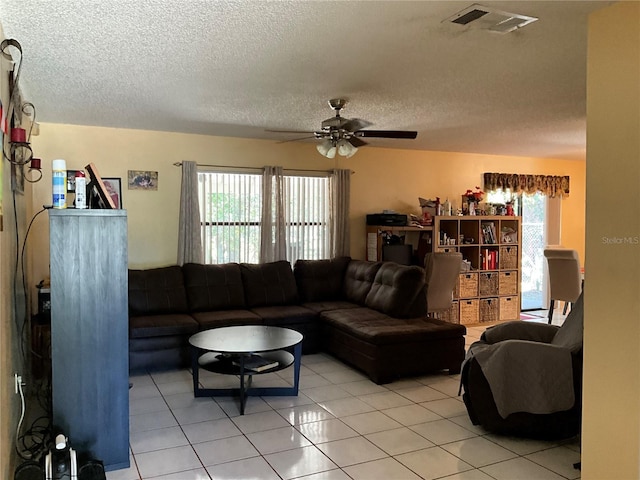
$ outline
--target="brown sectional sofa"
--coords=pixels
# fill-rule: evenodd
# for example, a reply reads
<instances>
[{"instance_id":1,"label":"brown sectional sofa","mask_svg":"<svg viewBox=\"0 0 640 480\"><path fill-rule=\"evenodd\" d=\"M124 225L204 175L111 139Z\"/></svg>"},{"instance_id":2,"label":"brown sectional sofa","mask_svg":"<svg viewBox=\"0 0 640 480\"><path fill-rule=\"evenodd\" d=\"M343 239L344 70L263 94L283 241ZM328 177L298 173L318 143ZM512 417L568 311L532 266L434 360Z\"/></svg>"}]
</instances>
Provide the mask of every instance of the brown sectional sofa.
<instances>
[{"instance_id":1,"label":"brown sectional sofa","mask_svg":"<svg viewBox=\"0 0 640 480\"><path fill-rule=\"evenodd\" d=\"M129 271L130 370L182 368L189 364L188 338L198 331L222 326L252 324L276 325L294 329L304 334L303 353L326 351L363 371L376 383L385 383L399 377L444 369L457 374L464 358L464 341L465 327L426 318L426 300L423 269L413 266L403 266L388 262L367 262L344 257L331 260L298 260L293 269L287 261L262 264L186 265Z\"/></svg>"}]
</instances>

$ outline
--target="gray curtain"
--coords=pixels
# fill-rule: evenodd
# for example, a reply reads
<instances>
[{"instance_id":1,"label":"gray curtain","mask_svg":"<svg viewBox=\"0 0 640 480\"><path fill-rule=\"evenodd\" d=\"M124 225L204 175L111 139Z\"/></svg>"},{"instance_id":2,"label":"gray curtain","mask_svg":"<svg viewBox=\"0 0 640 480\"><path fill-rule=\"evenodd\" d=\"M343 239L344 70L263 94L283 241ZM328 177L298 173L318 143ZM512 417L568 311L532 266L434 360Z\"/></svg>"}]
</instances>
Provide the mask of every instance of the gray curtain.
<instances>
[{"instance_id":1,"label":"gray curtain","mask_svg":"<svg viewBox=\"0 0 640 480\"><path fill-rule=\"evenodd\" d=\"M198 187L197 164L191 161L182 161L182 177L180 202L177 264L182 265L185 263L203 263L203 255L201 235L201 224L198 197Z\"/></svg>"},{"instance_id":2,"label":"gray curtain","mask_svg":"<svg viewBox=\"0 0 640 480\"><path fill-rule=\"evenodd\" d=\"M350 220L349 216L350 204L350 185L351 171L343 169L332 170L330 181L330 203L331 207L330 226L331 257L350 256Z\"/></svg>"},{"instance_id":3,"label":"gray curtain","mask_svg":"<svg viewBox=\"0 0 640 480\"><path fill-rule=\"evenodd\" d=\"M284 210L284 179L282 167L265 166L262 181L262 220L260 254L260 263L274 262L280 260L286 260L286 230Z\"/></svg>"}]
</instances>

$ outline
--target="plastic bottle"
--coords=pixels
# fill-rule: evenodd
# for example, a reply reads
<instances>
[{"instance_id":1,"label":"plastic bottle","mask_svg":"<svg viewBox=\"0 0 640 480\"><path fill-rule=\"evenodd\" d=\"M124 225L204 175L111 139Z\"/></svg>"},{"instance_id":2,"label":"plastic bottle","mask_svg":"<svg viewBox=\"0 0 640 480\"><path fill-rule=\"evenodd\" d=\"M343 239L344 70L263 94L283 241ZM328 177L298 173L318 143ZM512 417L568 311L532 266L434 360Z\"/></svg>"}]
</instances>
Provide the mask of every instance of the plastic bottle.
<instances>
[{"instance_id":1,"label":"plastic bottle","mask_svg":"<svg viewBox=\"0 0 640 480\"><path fill-rule=\"evenodd\" d=\"M66 180L67 182L66 173L66 162L62 159L57 159L52 161L52 186L53 208L62 209L66 208Z\"/></svg>"},{"instance_id":2,"label":"plastic bottle","mask_svg":"<svg viewBox=\"0 0 640 480\"><path fill-rule=\"evenodd\" d=\"M451 208L451 204L447 198L444 203L443 211L443 215L447 216L451 216L452 213Z\"/></svg>"},{"instance_id":3,"label":"plastic bottle","mask_svg":"<svg viewBox=\"0 0 640 480\"><path fill-rule=\"evenodd\" d=\"M75 177L75 209L83 209L87 208L86 195L86 178L84 172L80 171L77 171Z\"/></svg>"}]
</instances>

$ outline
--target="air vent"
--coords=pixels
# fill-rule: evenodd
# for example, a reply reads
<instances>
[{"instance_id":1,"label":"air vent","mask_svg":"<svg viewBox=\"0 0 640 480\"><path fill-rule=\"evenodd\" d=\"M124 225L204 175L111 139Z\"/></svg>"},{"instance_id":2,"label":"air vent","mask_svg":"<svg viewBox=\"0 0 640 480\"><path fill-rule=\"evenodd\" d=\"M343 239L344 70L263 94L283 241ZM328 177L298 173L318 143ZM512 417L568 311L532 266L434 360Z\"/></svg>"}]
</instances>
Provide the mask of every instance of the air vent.
<instances>
[{"instance_id":1,"label":"air vent","mask_svg":"<svg viewBox=\"0 0 640 480\"><path fill-rule=\"evenodd\" d=\"M488 13L487 11L476 9L474 9L450 21L462 25L466 25L471 22L480 18Z\"/></svg>"},{"instance_id":2,"label":"air vent","mask_svg":"<svg viewBox=\"0 0 640 480\"><path fill-rule=\"evenodd\" d=\"M471 28L483 29L498 33L507 33L523 27L538 20L538 18L524 15L511 13L484 6L478 4L474 4L469 7L444 20L444 21Z\"/></svg>"}]
</instances>

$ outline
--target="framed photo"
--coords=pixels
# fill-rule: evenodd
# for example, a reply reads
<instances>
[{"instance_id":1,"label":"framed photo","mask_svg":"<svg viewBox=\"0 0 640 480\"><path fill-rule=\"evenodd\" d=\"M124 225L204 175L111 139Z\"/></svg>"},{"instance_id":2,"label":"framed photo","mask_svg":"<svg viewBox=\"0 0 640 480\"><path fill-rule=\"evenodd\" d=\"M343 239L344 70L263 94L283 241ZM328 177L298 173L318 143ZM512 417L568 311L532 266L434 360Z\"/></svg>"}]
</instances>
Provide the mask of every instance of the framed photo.
<instances>
[{"instance_id":1,"label":"framed photo","mask_svg":"<svg viewBox=\"0 0 640 480\"><path fill-rule=\"evenodd\" d=\"M113 178L103 177L102 180L104 184L106 189L114 203L116 209L122 209L122 195L121 178Z\"/></svg>"},{"instance_id":2,"label":"framed photo","mask_svg":"<svg viewBox=\"0 0 640 480\"><path fill-rule=\"evenodd\" d=\"M116 209L114 202L94 164L90 163L85 168L88 173L90 180L88 184L89 189L88 198L88 202L91 208Z\"/></svg>"},{"instance_id":3,"label":"framed photo","mask_svg":"<svg viewBox=\"0 0 640 480\"><path fill-rule=\"evenodd\" d=\"M80 170L67 170L67 193L71 193L75 192L75 181L76 173Z\"/></svg>"},{"instance_id":4,"label":"framed photo","mask_svg":"<svg viewBox=\"0 0 640 480\"><path fill-rule=\"evenodd\" d=\"M158 186L158 171L140 171L128 170L128 189L133 190L157 190Z\"/></svg>"}]
</instances>

